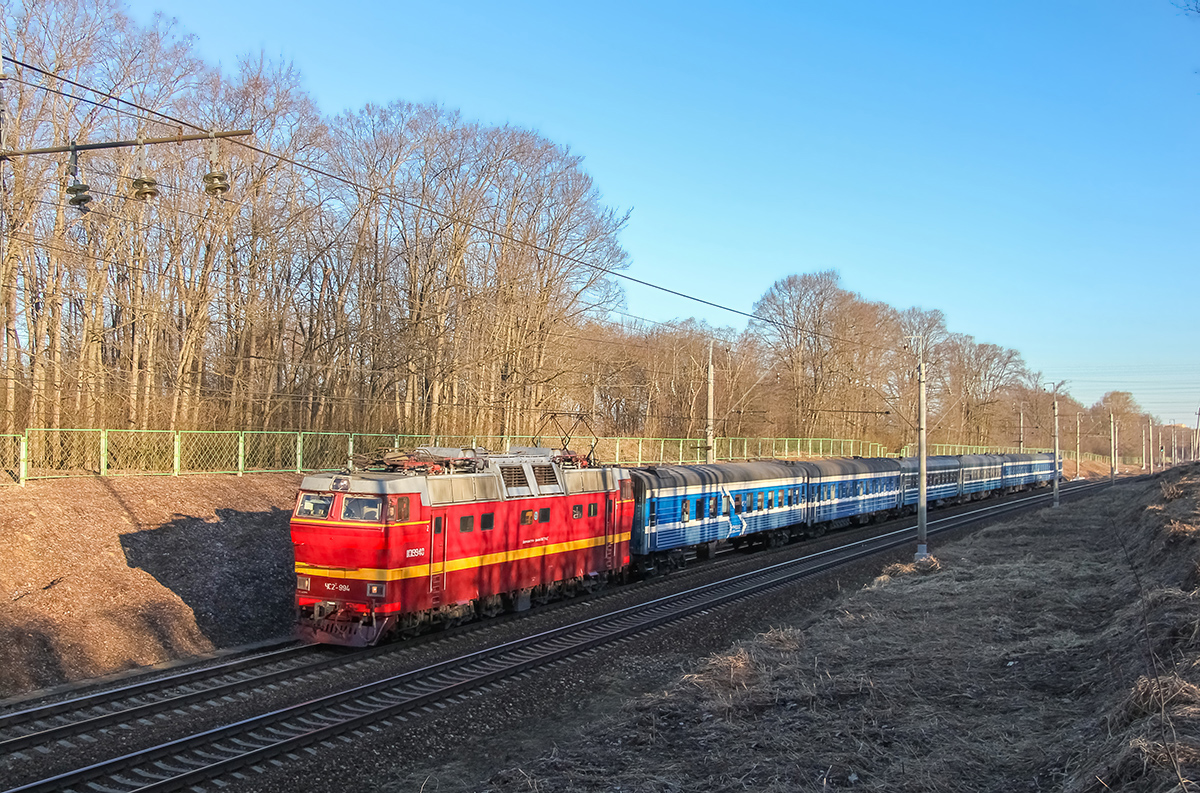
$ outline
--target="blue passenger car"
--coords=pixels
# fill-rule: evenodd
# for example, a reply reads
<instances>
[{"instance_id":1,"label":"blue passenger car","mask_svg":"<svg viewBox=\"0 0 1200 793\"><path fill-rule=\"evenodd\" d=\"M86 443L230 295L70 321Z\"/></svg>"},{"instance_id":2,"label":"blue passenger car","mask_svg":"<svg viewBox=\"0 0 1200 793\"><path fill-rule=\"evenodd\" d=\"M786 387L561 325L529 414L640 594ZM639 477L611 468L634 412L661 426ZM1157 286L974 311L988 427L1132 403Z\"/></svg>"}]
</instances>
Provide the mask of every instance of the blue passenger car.
<instances>
[{"instance_id":1,"label":"blue passenger car","mask_svg":"<svg viewBox=\"0 0 1200 793\"><path fill-rule=\"evenodd\" d=\"M900 465L896 460L884 458L852 458L821 460L808 463L815 471L809 480L813 495L811 521L815 524L847 525L852 518L896 508L900 490Z\"/></svg>"},{"instance_id":2,"label":"blue passenger car","mask_svg":"<svg viewBox=\"0 0 1200 793\"><path fill-rule=\"evenodd\" d=\"M783 461L763 461L707 465L663 466L629 469L634 485L635 507L630 545L631 554L641 559L645 572L653 571L664 563L674 566L681 564L683 551L692 547L702 552L720 540L735 540L804 523L809 464Z\"/></svg>"},{"instance_id":3,"label":"blue passenger car","mask_svg":"<svg viewBox=\"0 0 1200 793\"><path fill-rule=\"evenodd\" d=\"M927 503L956 498L959 494L959 476L961 464L958 457L950 456L929 456L927 460ZM902 504L906 506L916 506L919 494L919 457L907 457L900 460L903 482Z\"/></svg>"},{"instance_id":4,"label":"blue passenger car","mask_svg":"<svg viewBox=\"0 0 1200 793\"><path fill-rule=\"evenodd\" d=\"M961 483L960 490L961 494L975 498L987 492L1000 490L1003 486L1003 457L995 455L965 455L960 457L961 469Z\"/></svg>"}]
</instances>

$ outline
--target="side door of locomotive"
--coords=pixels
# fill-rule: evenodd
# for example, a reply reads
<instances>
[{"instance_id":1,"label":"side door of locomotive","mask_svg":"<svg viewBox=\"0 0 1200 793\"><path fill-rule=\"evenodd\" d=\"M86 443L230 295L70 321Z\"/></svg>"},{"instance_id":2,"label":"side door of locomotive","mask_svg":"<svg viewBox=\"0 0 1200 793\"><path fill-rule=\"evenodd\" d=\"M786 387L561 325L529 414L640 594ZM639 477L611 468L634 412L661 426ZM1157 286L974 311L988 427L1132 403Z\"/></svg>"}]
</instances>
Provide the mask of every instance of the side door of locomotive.
<instances>
[{"instance_id":1,"label":"side door of locomotive","mask_svg":"<svg viewBox=\"0 0 1200 793\"><path fill-rule=\"evenodd\" d=\"M430 524L430 568L429 589L431 596L431 604L436 607L442 604L446 581L446 547L448 532L448 526L447 509L433 509Z\"/></svg>"}]
</instances>

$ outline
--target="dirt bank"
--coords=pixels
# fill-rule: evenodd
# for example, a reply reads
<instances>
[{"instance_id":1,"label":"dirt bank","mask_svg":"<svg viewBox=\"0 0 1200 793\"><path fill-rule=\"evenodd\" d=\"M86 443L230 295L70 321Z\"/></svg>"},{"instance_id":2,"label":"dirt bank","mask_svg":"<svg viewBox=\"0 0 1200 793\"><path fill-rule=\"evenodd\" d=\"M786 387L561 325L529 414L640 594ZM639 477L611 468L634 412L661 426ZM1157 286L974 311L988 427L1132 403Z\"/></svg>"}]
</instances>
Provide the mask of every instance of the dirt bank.
<instances>
[{"instance_id":1,"label":"dirt bank","mask_svg":"<svg viewBox=\"0 0 1200 793\"><path fill-rule=\"evenodd\" d=\"M1200 769L1200 602L1197 592L1200 468L1192 465L1143 482L1125 483L1083 502L1040 512L937 550L938 564L896 566L869 587L843 598L819 615L790 622L706 660L664 690L629 702L619 712L570 736L548 736L545 756L497 774L478 787L491 791L826 790L830 788L888 791L1130 790L1145 791L1191 790Z\"/></svg>"},{"instance_id":2,"label":"dirt bank","mask_svg":"<svg viewBox=\"0 0 1200 793\"><path fill-rule=\"evenodd\" d=\"M24 487L0 487L0 535L5 561L0 574L0 697L116 672L289 633L292 614L292 553L287 523L299 479L297 475L225 476L94 478L35 481Z\"/></svg>"}]
</instances>

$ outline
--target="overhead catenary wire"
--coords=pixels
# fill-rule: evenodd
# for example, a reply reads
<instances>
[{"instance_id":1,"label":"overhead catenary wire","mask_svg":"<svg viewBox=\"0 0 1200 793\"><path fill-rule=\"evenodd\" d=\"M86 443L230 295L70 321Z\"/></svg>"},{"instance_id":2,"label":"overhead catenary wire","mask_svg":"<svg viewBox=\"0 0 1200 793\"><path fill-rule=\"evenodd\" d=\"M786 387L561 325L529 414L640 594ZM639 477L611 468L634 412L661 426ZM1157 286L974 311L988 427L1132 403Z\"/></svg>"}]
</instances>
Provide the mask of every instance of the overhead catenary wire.
<instances>
[{"instance_id":1,"label":"overhead catenary wire","mask_svg":"<svg viewBox=\"0 0 1200 793\"><path fill-rule=\"evenodd\" d=\"M811 329L796 327L773 318L765 317L651 282L603 265L553 250L543 246L411 200L389 191L361 184L346 177L240 140L232 139L231 143L351 187L427 212L433 215L500 239L595 270L602 273L752 320L832 341L854 344L891 352L899 351L894 348L841 338ZM115 101L122 102L141 111L199 131L208 131L198 125L149 108L73 80L49 72L5 54L4 60Z\"/></svg>"}]
</instances>

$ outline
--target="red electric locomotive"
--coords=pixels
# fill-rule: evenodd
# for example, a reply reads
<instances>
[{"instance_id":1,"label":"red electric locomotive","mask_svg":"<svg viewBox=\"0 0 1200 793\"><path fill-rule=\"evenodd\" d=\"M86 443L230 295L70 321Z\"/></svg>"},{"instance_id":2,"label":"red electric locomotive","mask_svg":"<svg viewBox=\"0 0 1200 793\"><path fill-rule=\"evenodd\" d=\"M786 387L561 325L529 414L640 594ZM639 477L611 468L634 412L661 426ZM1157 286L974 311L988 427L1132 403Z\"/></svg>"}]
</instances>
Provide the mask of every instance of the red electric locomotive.
<instances>
[{"instance_id":1,"label":"red electric locomotive","mask_svg":"<svg viewBox=\"0 0 1200 793\"><path fill-rule=\"evenodd\" d=\"M297 578L298 627L302 639L357 646L374 644L391 632L413 633L430 623L454 624L466 618L528 609L531 603L598 586L627 567L633 508L632 483L625 470L614 468L588 468L584 459L569 452L538 448L513 448L506 454L489 454L483 449L420 448L411 454L384 454L375 470L307 475L303 481L291 522Z\"/></svg>"}]
</instances>

